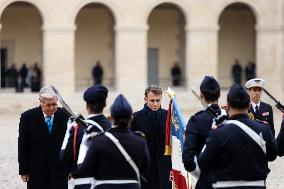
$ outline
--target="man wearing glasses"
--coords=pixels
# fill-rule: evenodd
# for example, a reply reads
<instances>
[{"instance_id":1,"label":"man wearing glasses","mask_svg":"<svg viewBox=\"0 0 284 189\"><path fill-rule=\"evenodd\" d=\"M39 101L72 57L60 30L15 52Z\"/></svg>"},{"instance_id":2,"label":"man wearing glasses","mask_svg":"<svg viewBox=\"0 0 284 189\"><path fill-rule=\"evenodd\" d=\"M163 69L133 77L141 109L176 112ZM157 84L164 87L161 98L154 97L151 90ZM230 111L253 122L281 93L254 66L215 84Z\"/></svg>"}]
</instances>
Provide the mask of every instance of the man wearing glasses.
<instances>
[{"instance_id":1,"label":"man wearing glasses","mask_svg":"<svg viewBox=\"0 0 284 189\"><path fill-rule=\"evenodd\" d=\"M257 78L255 78L250 80L245 83L245 86L248 91L249 95L250 95L251 105L249 109L249 112L251 112L256 120L262 121L262 122L270 127L273 134L274 136L275 134L275 132L273 118L273 113L271 105L268 104L261 101L262 91L265 81L263 79Z\"/></svg>"},{"instance_id":2,"label":"man wearing glasses","mask_svg":"<svg viewBox=\"0 0 284 189\"><path fill-rule=\"evenodd\" d=\"M131 128L134 131L140 131L144 133L146 138L150 156L150 165L149 172L145 175L147 182L142 182L142 189L170 189L172 186L170 180L171 160L171 156L164 156L165 146L165 130L167 114L167 110L161 109L162 89L157 86L153 85L146 88L144 95L144 99L145 103L143 109L139 111L134 113Z\"/></svg>"},{"instance_id":3,"label":"man wearing glasses","mask_svg":"<svg viewBox=\"0 0 284 189\"><path fill-rule=\"evenodd\" d=\"M27 183L27 189L68 189L68 171L59 164L59 154L65 133L68 117L63 111L62 109L57 107L57 97L51 87L43 87L39 93L40 106L26 111L21 116L19 126L18 149L19 174L22 180Z\"/></svg>"}]
</instances>

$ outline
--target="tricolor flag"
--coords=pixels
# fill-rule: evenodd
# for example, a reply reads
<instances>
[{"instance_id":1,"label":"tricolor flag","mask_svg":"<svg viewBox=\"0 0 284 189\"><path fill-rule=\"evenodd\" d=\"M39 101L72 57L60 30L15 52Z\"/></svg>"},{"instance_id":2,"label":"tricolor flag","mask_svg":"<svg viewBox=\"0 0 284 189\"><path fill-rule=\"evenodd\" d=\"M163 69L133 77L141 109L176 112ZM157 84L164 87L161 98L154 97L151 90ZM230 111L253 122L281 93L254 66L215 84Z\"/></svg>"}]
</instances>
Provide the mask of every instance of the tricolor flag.
<instances>
[{"instance_id":1,"label":"tricolor flag","mask_svg":"<svg viewBox=\"0 0 284 189\"><path fill-rule=\"evenodd\" d=\"M169 105L167 118L166 125L166 138L165 145L166 143L165 151L165 155L171 155L172 159L172 169L171 174L173 186L172 188L175 189L190 189L192 188L190 175L185 169L182 160L182 150L183 146L184 136L186 125L175 97L174 95L174 91L172 91L169 87L167 91L171 99Z\"/></svg>"}]
</instances>

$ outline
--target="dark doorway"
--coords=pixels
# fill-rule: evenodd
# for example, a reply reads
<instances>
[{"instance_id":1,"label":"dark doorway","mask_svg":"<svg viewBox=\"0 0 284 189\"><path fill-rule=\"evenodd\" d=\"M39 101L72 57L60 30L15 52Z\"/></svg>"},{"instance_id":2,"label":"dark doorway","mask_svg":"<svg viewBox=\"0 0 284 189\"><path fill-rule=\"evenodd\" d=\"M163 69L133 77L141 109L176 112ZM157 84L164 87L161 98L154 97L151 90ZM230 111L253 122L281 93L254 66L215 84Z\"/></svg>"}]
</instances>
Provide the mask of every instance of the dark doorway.
<instances>
[{"instance_id":1,"label":"dark doorway","mask_svg":"<svg viewBox=\"0 0 284 189\"><path fill-rule=\"evenodd\" d=\"M7 87L6 86L6 78L7 62L7 49L5 48L1 48L1 61L0 59L1 63L1 88Z\"/></svg>"},{"instance_id":2,"label":"dark doorway","mask_svg":"<svg viewBox=\"0 0 284 189\"><path fill-rule=\"evenodd\" d=\"M159 50L156 48L148 48L148 85L159 85L159 80L158 82L159 76L158 72L159 56Z\"/></svg>"}]
</instances>

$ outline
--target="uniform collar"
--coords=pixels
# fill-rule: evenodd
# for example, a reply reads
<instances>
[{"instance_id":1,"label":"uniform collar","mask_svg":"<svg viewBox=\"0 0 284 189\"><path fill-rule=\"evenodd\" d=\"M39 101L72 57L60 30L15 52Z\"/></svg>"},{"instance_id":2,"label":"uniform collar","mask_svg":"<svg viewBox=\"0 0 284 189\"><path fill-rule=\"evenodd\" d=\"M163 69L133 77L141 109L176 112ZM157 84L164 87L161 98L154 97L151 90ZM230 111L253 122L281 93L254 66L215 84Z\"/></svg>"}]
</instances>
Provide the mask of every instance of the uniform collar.
<instances>
[{"instance_id":1,"label":"uniform collar","mask_svg":"<svg viewBox=\"0 0 284 189\"><path fill-rule=\"evenodd\" d=\"M260 102L256 104L255 103L251 101L251 104L254 111L255 111L255 107L257 106L260 107Z\"/></svg>"},{"instance_id":2,"label":"uniform collar","mask_svg":"<svg viewBox=\"0 0 284 189\"><path fill-rule=\"evenodd\" d=\"M87 114L87 119L89 119L89 118L101 115L103 114L89 114L88 116Z\"/></svg>"},{"instance_id":3,"label":"uniform collar","mask_svg":"<svg viewBox=\"0 0 284 189\"><path fill-rule=\"evenodd\" d=\"M242 113L240 114L236 114L230 117L229 119L231 120L235 120L241 118L248 118L248 115L246 113Z\"/></svg>"}]
</instances>

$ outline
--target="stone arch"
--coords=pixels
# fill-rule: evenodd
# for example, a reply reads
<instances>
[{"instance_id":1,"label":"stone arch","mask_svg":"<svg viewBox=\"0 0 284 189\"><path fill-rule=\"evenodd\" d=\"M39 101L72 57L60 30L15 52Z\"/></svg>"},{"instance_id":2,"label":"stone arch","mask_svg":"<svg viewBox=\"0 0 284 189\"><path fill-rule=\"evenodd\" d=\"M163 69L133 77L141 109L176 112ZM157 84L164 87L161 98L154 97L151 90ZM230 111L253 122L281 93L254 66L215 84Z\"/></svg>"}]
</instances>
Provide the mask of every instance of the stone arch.
<instances>
[{"instance_id":1,"label":"stone arch","mask_svg":"<svg viewBox=\"0 0 284 189\"><path fill-rule=\"evenodd\" d=\"M98 62L100 63L100 67L103 69L102 84L112 88L115 84L115 34L114 28L116 23L115 21L115 17L111 9L107 6L98 2L92 2L82 7L77 16L75 20L77 27L75 34L75 69L76 89L80 89L84 88L93 84L94 80L93 74L93 70Z\"/></svg>"},{"instance_id":2,"label":"stone arch","mask_svg":"<svg viewBox=\"0 0 284 189\"><path fill-rule=\"evenodd\" d=\"M154 9L160 5L165 4L172 4L172 5L177 7L182 13L185 19L185 24L188 25L189 23L189 14L185 7L187 7L185 3L174 1L176 0L166 0L168 1L161 0L157 0L147 6L146 7L145 11L144 9L144 14L143 14L145 19L143 23L147 24L151 13Z\"/></svg>"},{"instance_id":3,"label":"stone arch","mask_svg":"<svg viewBox=\"0 0 284 189\"><path fill-rule=\"evenodd\" d=\"M147 22L149 27L148 34L148 73L148 84L155 84L160 85L163 87L171 85L176 86L185 86L186 70L185 72L186 63L185 56L186 50L186 33L185 29L186 23L186 17L183 10L179 6L174 3L169 3L167 2L156 5L154 9L149 14ZM181 74L178 80L174 79L177 72ZM174 67L174 65L178 65L179 68ZM162 19L166 17L169 19Z\"/></svg>"},{"instance_id":4,"label":"stone arch","mask_svg":"<svg viewBox=\"0 0 284 189\"><path fill-rule=\"evenodd\" d=\"M220 17L225 9L230 6L237 3L243 4L247 6L249 8L250 8L254 15L256 19L256 23L259 24L260 16L261 14L260 13L261 11L259 7L257 7L257 5L250 1L242 0L234 1L236 0L232 0L225 3L221 4L220 5L217 9L215 18L216 16L217 20L216 18L217 25L220 19Z\"/></svg>"},{"instance_id":5,"label":"stone arch","mask_svg":"<svg viewBox=\"0 0 284 189\"><path fill-rule=\"evenodd\" d=\"M72 12L71 14L69 23L75 23L77 16L82 8L84 8L86 5L96 3L100 4L106 7L111 11L114 18L114 23L115 21L116 25L120 25L119 24L121 20L120 18L122 17L122 12L118 6L114 3L112 1L96 0L84 0L79 3L79 4L75 6L75 8Z\"/></svg>"},{"instance_id":6,"label":"stone arch","mask_svg":"<svg viewBox=\"0 0 284 189\"><path fill-rule=\"evenodd\" d=\"M49 18L48 13L44 7L46 7L40 2L42 1L32 0L7 0L6 2L1 5L0 6L0 13L1 17L0 18L2 18L3 11L9 6L14 3L20 2L24 3L28 3L29 4L37 9L41 17L42 23L42 25L49 22Z\"/></svg>"},{"instance_id":7,"label":"stone arch","mask_svg":"<svg viewBox=\"0 0 284 189\"><path fill-rule=\"evenodd\" d=\"M17 79L13 73L11 77L10 70L14 64L19 72L21 67L25 64L26 68L24 72L26 73L25 79L20 83L25 86L29 86L32 91L36 92L40 89L42 77L43 53L43 38L42 27L44 23L44 16L46 19L45 13L41 12L41 11L38 5L32 1L8 1L4 7L6 8L1 7L1 50L4 61L1 61L1 73L4 72L1 76L2 81L5 80L5 87L14 87L16 83ZM36 88L34 84L35 84L36 82Z\"/></svg>"},{"instance_id":8,"label":"stone arch","mask_svg":"<svg viewBox=\"0 0 284 189\"><path fill-rule=\"evenodd\" d=\"M230 87L232 83L237 83L244 84L246 80L256 76L256 71L255 67L256 59L256 29L257 19L255 15L255 11L252 10L250 6L245 3L236 2L238 3L233 3L227 6L220 15L218 21L219 25L218 40L218 78L221 84L225 88ZM246 70L250 70L247 73ZM252 72L255 74L250 74ZM239 63L237 66L237 62Z\"/></svg>"}]
</instances>

